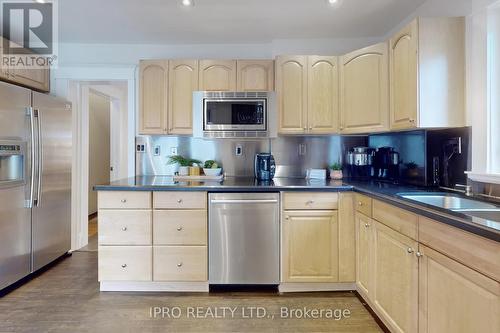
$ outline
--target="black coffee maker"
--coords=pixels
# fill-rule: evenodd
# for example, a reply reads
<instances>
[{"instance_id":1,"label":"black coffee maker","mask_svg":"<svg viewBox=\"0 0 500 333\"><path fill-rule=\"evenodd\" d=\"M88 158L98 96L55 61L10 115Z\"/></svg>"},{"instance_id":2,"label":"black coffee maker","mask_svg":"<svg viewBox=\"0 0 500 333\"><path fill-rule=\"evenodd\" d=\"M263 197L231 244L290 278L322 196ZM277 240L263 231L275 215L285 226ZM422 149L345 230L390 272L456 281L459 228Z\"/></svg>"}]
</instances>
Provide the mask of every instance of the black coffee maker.
<instances>
[{"instance_id":1,"label":"black coffee maker","mask_svg":"<svg viewBox=\"0 0 500 333\"><path fill-rule=\"evenodd\" d=\"M268 153L259 153L255 155L254 170L255 178L260 181L271 181L274 176L276 167L274 158L272 154Z\"/></svg>"},{"instance_id":2,"label":"black coffee maker","mask_svg":"<svg viewBox=\"0 0 500 333\"><path fill-rule=\"evenodd\" d=\"M400 160L399 153L395 151L393 147L381 147L376 149L374 160L374 172L373 177L378 179L385 180L398 181L400 177L399 168L400 164Z\"/></svg>"}]
</instances>

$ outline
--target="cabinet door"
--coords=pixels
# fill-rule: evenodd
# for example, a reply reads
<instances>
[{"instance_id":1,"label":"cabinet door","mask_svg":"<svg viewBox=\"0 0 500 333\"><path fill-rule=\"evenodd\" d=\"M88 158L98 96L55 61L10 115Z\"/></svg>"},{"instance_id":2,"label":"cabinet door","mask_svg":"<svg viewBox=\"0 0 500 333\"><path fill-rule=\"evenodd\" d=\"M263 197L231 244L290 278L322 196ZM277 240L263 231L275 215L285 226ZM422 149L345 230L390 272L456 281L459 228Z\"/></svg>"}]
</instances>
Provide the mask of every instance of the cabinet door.
<instances>
[{"instance_id":1,"label":"cabinet door","mask_svg":"<svg viewBox=\"0 0 500 333\"><path fill-rule=\"evenodd\" d=\"M200 90L205 91L236 91L236 60L200 60L199 65L199 80Z\"/></svg>"},{"instance_id":2,"label":"cabinet door","mask_svg":"<svg viewBox=\"0 0 500 333\"><path fill-rule=\"evenodd\" d=\"M139 98L140 102L139 111L139 134L167 134L168 86L168 61L160 60L148 60L140 62L139 76L140 78L140 94Z\"/></svg>"},{"instance_id":3,"label":"cabinet door","mask_svg":"<svg viewBox=\"0 0 500 333\"><path fill-rule=\"evenodd\" d=\"M279 132L283 134L301 134L305 133L307 124L307 56L279 56L276 62L276 89L278 97L279 121Z\"/></svg>"},{"instance_id":4,"label":"cabinet door","mask_svg":"<svg viewBox=\"0 0 500 333\"><path fill-rule=\"evenodd\" d=\"M391 129L404 129L416 127L418 119L418 102L417 98L418 82L417 66L418 52L418 20L414 21L397 33L390 41L390 94L391 98L390 113Z\"/></svg>"},{"instance_id":5,"label":"cabinet door","mask_svg":"<svg viewBox=\"0 0 500 333\"><path fill-rule=\"evenodd\" d=\"M338 57L311 56L308 59L308 132L312 134L329 134L338 132L339 104L338 93Z\"/></svg>"},{"instance_id":6,"label":"cabinet door","mask_svg":"<svg viewBox=\"0 0 500 333\"><path fill-rule=\"evenodd\" d=\"M274 60L237 60L237 91L274 91Z\"/></svg>"},{"instance_id":7,"label":"cabinet door","mask_svg":"<svg viewBox=\"0 0 500 333\"><path fill-rule=\"evenodd\" d=\"M312 211L284 211L284 216L282 228L282 278L283 282L338 282L338 234L337 211Z\"/></svg>"},{"instance_id":8,"label":"cabinet door","mask_svg":"<svg viewBox=\"0 0 500 333\"><path fill-rule=\"evenodd\" d=\"M341 98L341 121L340 128L342 133L364 133L388 130L389 115L388 48L387 43L381 43L347 54L342 57L341 66L341 90L340 94Z\"/></svg>"},{"instance_id":9,"label":"cabinet door","mask_svg":"<svg viewBox=\"0 0 500 333\"><path fill-rule=\"evenodd\" d=\"M469 332L500 332L500 283L485 276L421 244L420 251L423 255L420 260L419 281L419 332L423 333L444 332L464 333Z\"/></svg>"},{"instance_id":10,"label":"cabinet door","mask_svg":"<svg viewBox=\"0 0 500 333\"><path fill-rule=\"evenodd\" d=\"M193 92L198 90L198 60L169 60L169 97L168 120L168 134L187 135L192 134L192 109Z\"/></svg>"},{"instance_id":11,"label":"cabinet door","mask_svg":"<svg viewBox=\"0 0 500 333\"><path fill-rule=\"evenodd\" d=\"M418 243L380 223L375 222L374 226L373 241L373 290L371 297L372 302L380 314L386 325L390 327L391 332L417 332L418 316L418 258L415 254L418 250Z\"/></svg>"},{"instance_id":12,"label":"cabinet door","mask_svg":"<svg viewBox=\"0 0 500 333\"><path fill-rule=\"evenodd\" d=\"M372 274L372 250L371 252L372 244L372 232L374 221L360 213L355 213L356 225L356 284L361 295L367 298L371 296L372 288L371 284Z\"/></svg>"},{"instance_id":13,"label":"cabinet door","mask_svg":"<svg viewBox=\"0 0 500 333\"><path fill-rule=\"evenodd\" d=\"M41 69L14 69L8 70L9 80L13 82L39 91L48 92L50 89L50 69L39 68Z\"/></svg>"}]
</instances>

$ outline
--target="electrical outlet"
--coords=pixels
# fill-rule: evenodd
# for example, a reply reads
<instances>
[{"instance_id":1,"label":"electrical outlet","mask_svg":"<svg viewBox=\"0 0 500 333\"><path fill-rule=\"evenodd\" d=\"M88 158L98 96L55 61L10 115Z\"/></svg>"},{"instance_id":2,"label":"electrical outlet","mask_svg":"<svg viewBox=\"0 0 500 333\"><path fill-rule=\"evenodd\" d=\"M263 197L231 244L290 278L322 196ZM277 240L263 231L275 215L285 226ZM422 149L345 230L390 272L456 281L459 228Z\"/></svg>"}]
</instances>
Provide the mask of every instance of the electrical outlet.
<instances>
[{"instance_id":1,"label":"electrical outlet","mask_svg":"<svg viewBox=\"0 0 500 333\"><path fill-rule=\"evenodd\" d=\"M160 146L161 145L156 145L154 148L154 150L153 155L156 156L160 156L161 151Z\"/></svg>"},{"instance_id":2,"label":"electrical outlet","mask_svg":"<svg viewBox=\"0 0 500 333\"><path fill-rule=\"evenodd\" d=\"M177 147L171 147L170 150L171 155L175 155L179 154L177 152Z\"/></svg>"},{"instance_id":3,"label":"electrical outlet","mask_svg":"<svg viewBox=\"0 0 500 333\"><path fill-rule=\"evenodd\" d=\"M239 145L236 145L235 150L235 155L237 156L241 156L243 152L243 149L241 144L237 144Z\"/></svg>"},{"instance_id":4,"label":"electrical outlet","mask_svg":"<svg viewBox=\"0 0 500 333\"><path fill-rule=\"evenodd\" d=\"M299 144L299 156L303 156L306 155L306 144Z\"/></svg>"}]
</instances>

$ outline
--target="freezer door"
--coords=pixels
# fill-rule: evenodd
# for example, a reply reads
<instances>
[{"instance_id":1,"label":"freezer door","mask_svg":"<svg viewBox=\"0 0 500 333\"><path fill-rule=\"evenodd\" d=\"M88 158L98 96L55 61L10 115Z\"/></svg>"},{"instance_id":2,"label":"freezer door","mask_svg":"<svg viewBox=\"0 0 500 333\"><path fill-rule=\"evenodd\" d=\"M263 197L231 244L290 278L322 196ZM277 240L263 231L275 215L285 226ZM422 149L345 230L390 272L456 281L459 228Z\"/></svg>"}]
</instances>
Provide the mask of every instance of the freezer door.
<instances>
[{"instance_id":1,"label":"freezer door","mask_svg":"<svg viewBox=\"0 0 500 333\"><path fill-rule=\"evenodd\" d=\"M0 82L0 141L24 145L22 157L10 158L6 155L0 158L0 186L0 290L30 274L31 242L31 211L27 204L29 198L31 178L30 173L31 156L30 133L30 118L26 111L30 104L31 92L27 89ZM22 163L21 171L15 170L20 164ZM13 182L13 178L22 180Z\"/></svg>"},{"instance_id":2,"label":"freezer door","mask_svg":"<svg viewBox=\"0 0 500 333\"><path fill-rule=\"evenodd\" d=\"M32 98L33 102L32 107L36 116L36 144L38 148L36 156L37 168L35 183L37 184L34 197L34 206L32 212L32 242L33 252L32 263L34 272L70 250L71 242L71 177L72 143L71 121L72 117L71 106L68 102L49 95L33 92Z\"/></svg>"}]
</instances>

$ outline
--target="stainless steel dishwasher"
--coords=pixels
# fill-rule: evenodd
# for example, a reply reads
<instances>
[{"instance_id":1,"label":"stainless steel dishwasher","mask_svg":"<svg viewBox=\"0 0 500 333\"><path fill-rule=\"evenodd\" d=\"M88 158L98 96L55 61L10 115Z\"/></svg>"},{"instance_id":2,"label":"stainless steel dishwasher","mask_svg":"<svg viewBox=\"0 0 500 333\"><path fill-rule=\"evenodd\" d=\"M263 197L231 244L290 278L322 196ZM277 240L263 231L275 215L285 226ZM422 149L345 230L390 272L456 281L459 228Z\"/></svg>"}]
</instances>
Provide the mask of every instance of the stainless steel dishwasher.
<instances>
[{"instance_id":1,"label":"stainless steel dishwasher","mask_svg":"<svg viewBox=\"0 0 500 333\"><path fill-rule=\"evenodd\" d=\"M209 284L255 285L279 284L279 193L210 193L209 198Z\"/></svg>"}]
</instances>

